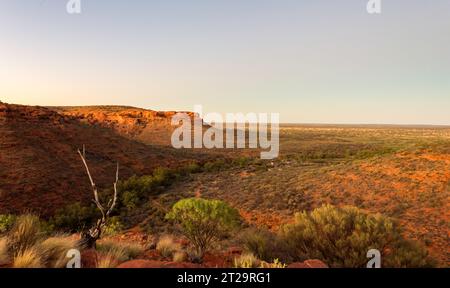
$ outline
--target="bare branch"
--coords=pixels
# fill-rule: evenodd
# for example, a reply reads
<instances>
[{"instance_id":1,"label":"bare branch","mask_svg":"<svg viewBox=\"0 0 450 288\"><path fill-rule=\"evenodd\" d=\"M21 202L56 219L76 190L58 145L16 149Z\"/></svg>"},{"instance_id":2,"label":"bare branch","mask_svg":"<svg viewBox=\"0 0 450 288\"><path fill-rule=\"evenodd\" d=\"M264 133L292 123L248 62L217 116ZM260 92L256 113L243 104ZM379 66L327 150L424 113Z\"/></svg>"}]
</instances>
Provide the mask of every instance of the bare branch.
<instances>
[{"instance_id":1,"label":"bare branch","mask_svg":"<svg viewBox=\"0 0 450 288\"><path fill-rule=\"evenodd\" d=\"M115 177L115 181L113 184L114 192L113 199L109 200L105 208L100 202L97 188L94 182L87 163L86 158L85 150L85 146L83 144L83 151L78 150L78 153L80 156L84 165L91 184L94 195L94 199L92 200L100 211L102 216L99 220L98 218L96 225L91 228L88 233L83 233L80 242L80 247L86 247L90 248L95 247L95 243L101 236L102 231L105 225L110 214L116 205L117 199L117 187L119 179L119 162L117 165Z\"/></svg>"},{"instance_id":2,"label":"bare branch","mask_svg":"<svg viewBox=\"0 0 450 288\"><path fill-rule=\"evenodd\" d=\"M114 183L113 182L114 193L113 200L111 205L110 207L108 202L108 204L109 208L106 214L108 217L109 215L115 206L116 205L117 195L117 186L119 179L119 163L117 163L116 174L116 179Z\"/></svg>"},{"instance_id":3,"label":"bare branch","mask_svg":"<svg viewBox=\"0 0 450 288\"><path fill-rule=\"evenodd\" d=\"M79 154L85 167L87 175L88 175L92 188L94 195L94 199L93 201L102 213L102 216L105 216L104 208L99 201L98 192L97 188L94 182L89 169L87 162L85 158L85 153L84 144L83 146L83 153L79 150L78 149L78 154Z\"/></svg>"}]
</instances>

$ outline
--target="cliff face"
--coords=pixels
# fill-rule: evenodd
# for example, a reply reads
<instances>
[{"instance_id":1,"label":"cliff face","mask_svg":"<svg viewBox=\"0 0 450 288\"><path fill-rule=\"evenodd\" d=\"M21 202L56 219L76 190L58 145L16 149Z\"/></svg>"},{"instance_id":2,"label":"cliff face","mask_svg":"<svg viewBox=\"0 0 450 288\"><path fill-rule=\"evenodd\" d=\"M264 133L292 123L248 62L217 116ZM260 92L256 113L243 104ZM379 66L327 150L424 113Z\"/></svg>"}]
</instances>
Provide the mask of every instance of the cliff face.
<instances>
[{"instance_id":1,"label":"cliff face","mask_svg":"<svg viewBox=\"0 0 450 288\"><path fill-rule=\"evenodd\" d=\"M94 106L90 107L48 107L51 109L63 115L72 117L82 122L111 129L123 136L132 139L148 144L170 145L172 132L176 128L171 125L171 118L178 112L162 112L142 109L138 108L122 106ZM194 117L194 113L190 112L186 112L190 117Z\"/></svg>"},{"instance_id":2,"label":"cliff face","mask_svg":"<svg viewBox=\"0 0 450 288\"><path fill-rule=\"evenodd\" d=\"M120 162L120 178L125 179L135 174L140 175L152 173L153 169L159 166L174 166L183 165L183 161L192 161L186 156L177 156L177 152L169 147L161 148L146 145L130 139L138 136L155 126L163 128L171 119L155 112L135 109L129 110L113 111L109 113L90 111L85 118L74 111L61 114L47 108L6 104L0 102L0 214L33 211L45 216L66 205L78 201L86 202L93 198L89 182L76 150L85 145L90 168L99 189L109 188L113 182L116 162ZM98 125L85 125L79 121L80 116L84 122L100 124ZM112 128L120 133L103 127ZM151 119L155 119L155 123L151 123Z\"/></svg>"}]
</instances>

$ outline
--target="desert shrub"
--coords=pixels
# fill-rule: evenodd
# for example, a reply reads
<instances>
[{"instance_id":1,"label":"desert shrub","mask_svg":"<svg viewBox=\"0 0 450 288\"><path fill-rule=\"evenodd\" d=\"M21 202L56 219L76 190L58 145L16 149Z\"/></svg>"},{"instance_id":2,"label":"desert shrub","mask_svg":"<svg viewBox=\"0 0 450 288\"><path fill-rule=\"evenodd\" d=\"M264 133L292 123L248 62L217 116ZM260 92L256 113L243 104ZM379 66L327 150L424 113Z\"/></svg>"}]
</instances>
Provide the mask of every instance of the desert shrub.
<instances>
[{"instance_id":1,"label":"desert shrub","mask_svg":"<svg viewBox=\"0 0 450 288\"><path fill-rule=\"evenodd\" d=\"M0 233L2 233L6 232L11 228L14 223L16 219L16 216L7 214L8 215L0 215Z\"/></svg>"},{"instance_id":2,"label":"desert shrub","mask_svg":"<svg viewBox=\"0 0 450 288\"><path fill-rule=\"evenodd\" d=\"M36 246L37 251L40 251L41 258L43 259L42 262L45 262L46 267L55 268L64 268L69 260L67 257L67 252L72 249L77 249L76 241L67 237L58 236L48 238L41 243Z\"/></svg>"},{"instance_id":3,"label":"desert shrub","mask_svg":"<svg viewBox=\"0 0 450 288\"><path fill-rule=\"evenodd\" d=\"M239 157L235 159L233 159L232 164L238 166L242 168L247 166L252 160L251 158L245 157Z\"/></svg>"},{"instance_id":4,"label":"desert shrub","mask_svg":"<svg viewBox=\"0 0 450 288\"><path fill-rule=\"evenodd\" d=\"M103 229L103 235L105 236L109 236L114 235L118 233L123 230L123 226L118 216L113 216L115 217L110 217L107 221L106 225Z\"/></svg>"},{"instance_id":5,"label":"desert shrub","mask_svg":"<svg viewBox=\"0 0 450 288\"><path fill-rule=\"evenodd\" d=\"M277 235L267 230L261 229L256 229L252 228L244 231L239 235L239 241L243 246L246 250L250 252L260 259L264 261L271 262L277 259L281 259L284 261L288 262L292 259L289 254L289 248L286 244L285 241L281 241Z\"/></svg>"},{"instance_id":6,"label":"desert shrub","mask_svg":"<svg viewBox=\"0 0 450 288\"><path fill-rule=\"evenodd\" d=\"M122 205L128 210L132 210L136 208L137 208L141 201L141 198L138 193L135 193L135 191L126 191L122 193L120 198L121 198Z\"/></svg>"},{"instance_id":7,"label":"desert shrub","mask_svg":"<svg viewBox=\"0 0 450 288\"><path fill-rule=\"evenodd\" d=\"M198 198L182 199L174 205L166 217L179 223L184 234L191 242L201 256L210 246L214 241L219 239L232 230L238 227L240 223L240 219L238 211L224 202L217 200L209 200Z\"/></svg>"},{"instance_id":8,"label":"desert shrub","mask_svg":"<svg viewBox=\"0 0 450 288\"><path fill-rule=\"evenodd\" d=\"M124 181L119 182L118 189L121 192L119 196L119 206L127 208L129 210L135 209L137 207L146 199L150 196L158 193L162 190L160 188L168 185L171 183L175 173L171 170L166 168L158 168L154 170L153 175L147 175L139 177L133 176L128 179Z\"/></svg>"},{"instance_id":9,"label":"desert shrub","mask_svg":"<svg viewBox=\"0 0 450 288\"><path fill-rule=\"evenodd\" d=\"M181 246L180 244L175 242L171 236L164 236L159 239L159 240L156 246L156 250L160 253L161 256L166 257L171 257L175 254L174 253L181 250Z\"/></svg>"},{"instance_id":10,"label":"desert shrub","mask_svg":"<svg viewBox=\"0 0 450 288\"><path fill-rule=\"evenodd\" d=\"M11 259L10 258L8 245L8 241L6 237L2 238L0 238L0 266L3 265L9 264Z\"/></svg>"},{"instance_id":11,"label":"desert shrub","mask_svg":"<svg viewBox=\"0 0 450 288\"><path fill-rule=\"evenodd\" d=\"M220 159L212 162L208 162L203 165L203 170L207 172L213 172L220 171L228 167L227 163L222 159Z\"/></svg>"},{"instance_id":12,"label":"desert shrub","mask_svg":"<svg viewBox=\"0 0 450 288\"><path fill-rule=\"evenodd\" d=\"M51 225L55 228L62 231L71 232L79 232L88 227L92 226L95 221L99 217L97 209L92 205L88 206L84 206L78 202L68 205L61 209L57 210L55 214L49 221L49 225Z\"/></svg>"},{"instance_id":13,"label":"desert shrub","mask_svg":"<svg viewBox=\"0 0 450 288\"><path fill-rule=\"evenodd\" d=\"M129 260L134 259L144 252L144 248L141 245L137 244L122 242L111 240L104 240L97 242L96 250L105 255L115 256L113 258L121 262Z\"/></svg>"},{"instance_id":14,"label":"desert shrub","mask_svg":"<svg viewBox=\"0 0 450 288\"><path fill-rule=\"evenodd\" d=\"M364 267L368 260L365 255L369 249L378 249L382 254L383 267L389 267L397 262L407 266L426 266L426 252L422 248L406 245L399 232L401 232L391 220L379 214L370 215L354 207L337 208L327 205L308 213L304 212L296 214L294 223L282 227L280 236L288 245L295 261L302 261L309 259L320 259L332 267ZM395 261L397 257L401 258Z\"/></svg>"},{"instance_id":15,"label":"desert shrub","mask_svg":"<svg viewBox=\"0 0 450 288\"><path fill-rule=\"evenodd\" d=\"M154 185L159 186L164 186L170 184L170 181L173 175L173 172L167 168L159 167L153 171L153 179Z\"/></svg>"},{"instance_id":16,"label":"desert shrub","mask_svg":"<svg viewBox=\"0 0 450 288\"><path fill-rule=\"evenodd\" d=\"M42 255L39 250L34 247L29 247L25 249L20 251L14 256L13 263L13 267L16 268L44 268L44 264L43 262Z\"/></svg>"},{"instance_id":17,"label":"desert shrub","mask_svg":"<svg viewBox=\"0 0 450 288\"><path fill-rule=\"evenodd\" d=\"M434 267L438 264L436 261L428 256L428 253L422 246L415 242L401 239L393 244L392 252L389 256L385 258L382 265L386 267L407 268Z\"/></svg>"},{"instance_id":18,"label":"desert shrub","mask_svg":"<svg viewBox=\"0 0 450 288\"><path fill-rule=\"evenodd\" d=\"M190 174L194 173L198 173L201 172L201 166L199 164L194 162L189 164L183 169L185 173Z\"/></svg>"},{"instance_id":19,"label":"desert shrub","mask_svg":"<svg viewBox=\"0 0 450 288\"><path fill-rule=\"evenodd\" d=\"M39 217L29 214L27 215L22 215L17 218L14 224L8 234L8 245L12 252L14 256L21 254L24 257L32 255L35 252L31 250L27 252L29 254L24 254L24 250L30 249L39 241L42 235L41 233Z\"/></svg>"},{"instance_id":20,"label":"desert shrub","mask_svg":"<svg viewBox=\"0 0 450 288\"><path fill-rule=\"evenodd\" d=\"M245 253L235 258L233 262L234 264L234 268L256 268L260 265L260 261L256 256L251 253Z\"/></svg>"}]
</instances>

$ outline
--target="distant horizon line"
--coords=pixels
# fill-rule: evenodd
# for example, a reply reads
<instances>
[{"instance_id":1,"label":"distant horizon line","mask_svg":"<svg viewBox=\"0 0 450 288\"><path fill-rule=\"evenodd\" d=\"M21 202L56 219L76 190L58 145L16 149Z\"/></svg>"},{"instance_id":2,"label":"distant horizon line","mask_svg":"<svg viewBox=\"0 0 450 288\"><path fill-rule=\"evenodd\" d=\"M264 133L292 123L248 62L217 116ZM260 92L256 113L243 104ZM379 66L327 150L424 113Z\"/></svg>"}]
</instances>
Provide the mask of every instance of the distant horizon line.
<instances>
[{"instance_id":1,"label":"distant horizon line","mask_svg":"<svg viewBox=\"0 0 450 288\"><path fill-rule=\"evenodd\" d=\"M341 122L337 123L323 122L279 122L280 126L291 126L295 125L300 126L320 126L335 127L344 126L381 128L385 127L400 128L404 127L411 128L450 128L450 124L438 124L416 123L352 123L345 123ZM4 102L0 100L0 103L10 104L11 105L34 106L46 108L61 108L65 107L69 108L98 107L117 107L138 109L157 112L178 112L185 113L194 111L172 110L156 110L129 105L123 105L115 104L107 105L109 104L86 105L46 105L24 104L19 104ZM223 124L227 124L224 121Z\"/></svg>"}]
</instances>

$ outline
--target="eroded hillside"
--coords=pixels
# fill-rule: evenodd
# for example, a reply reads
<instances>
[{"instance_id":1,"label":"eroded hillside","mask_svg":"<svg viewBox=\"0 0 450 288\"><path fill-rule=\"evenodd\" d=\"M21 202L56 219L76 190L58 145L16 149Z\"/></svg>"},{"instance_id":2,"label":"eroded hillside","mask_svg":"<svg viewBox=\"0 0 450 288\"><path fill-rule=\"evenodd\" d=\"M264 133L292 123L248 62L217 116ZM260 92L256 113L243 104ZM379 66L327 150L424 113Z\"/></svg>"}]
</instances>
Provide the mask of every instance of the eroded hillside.
<instances>
[{"instance_id":1,"label":"eroded hillside","mask_svg":"<svg viewBox=\"0 0 450 288\"><path fill-rule=\"evenodd\" d=\"M90 168L99 187L109 187L113 181L116 161L120 162L120 177L125 179L135 174L140 175L151 174L154 168L161 166L169 167L179 165L195 157L191 155L181 154L169 147L161 148L146 145L122 136L110 129L103 128L99 125L86 125L70 115L62 115L47 108L15 105L0 103L0 214L11 213L21 213L25 211L32 211L44 215L50 214L56 209L77 201L89 202L92 195L86 175L76 150L85 145ZM132 124L134 131L141 126Z\"/></svg>"}]
</instances>

